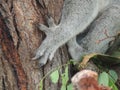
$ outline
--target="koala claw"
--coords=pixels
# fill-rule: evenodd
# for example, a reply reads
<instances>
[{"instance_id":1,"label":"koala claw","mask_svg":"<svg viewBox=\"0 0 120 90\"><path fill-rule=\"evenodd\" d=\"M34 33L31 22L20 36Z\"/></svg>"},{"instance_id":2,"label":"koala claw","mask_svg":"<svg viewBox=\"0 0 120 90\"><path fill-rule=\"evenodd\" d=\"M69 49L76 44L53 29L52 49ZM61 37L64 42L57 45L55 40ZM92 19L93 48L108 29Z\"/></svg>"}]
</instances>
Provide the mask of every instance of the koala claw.
<instances>
[{"instance_id":1,"label":"koala claw","mask_svg":"<svg viewBox=\"0 0 120 90\"><path fill-rule=\"evenodd\" d=\"M36 60L38 57L37 58L36 56L32 58L32 60Z\"/></svg>"},{"instance_id":2,"label":"koala claw","mask_svg":"<svg viewBox=\"0 0 120 90\"><path fill-rule=\"evenodd\" d=\"M45 65L43 63L39 63L39 67L43 67Z\"/></svg>"},{"instance_id":3,"label":"koala claw","mask_svg":"<svg viewBox=\"0 0 120 90\"><path fill-rule=\"evenodd\" d=\"M42 66L46 64L48 59L49 54L48 53L44 53L46 54L42 56L41 57L39 60L39 65L43 65Z\"/></svg>"},{"instance_id":4,"label":"koala claw","mask_svg":"<svg viewBox=\"0 0 120 90\"><path fill-rule=\"evenodd\" d=\"M38 24L38 28L42 31L46 33L44 34L47 34L49 30L50 29L46 26L42 24Z\"/></svg>"},{"instance_id":5,"label":"koala claw","mask_svg":"<svg viewBox=\"0 0 120 90\"><path fill-rule=\"evenodd\" d=\"M54 23L54 19L50 16L51 17L47 17L47 22L49 26L49 27L53 27L57 25Z\"/></svg>"}]
</instances>

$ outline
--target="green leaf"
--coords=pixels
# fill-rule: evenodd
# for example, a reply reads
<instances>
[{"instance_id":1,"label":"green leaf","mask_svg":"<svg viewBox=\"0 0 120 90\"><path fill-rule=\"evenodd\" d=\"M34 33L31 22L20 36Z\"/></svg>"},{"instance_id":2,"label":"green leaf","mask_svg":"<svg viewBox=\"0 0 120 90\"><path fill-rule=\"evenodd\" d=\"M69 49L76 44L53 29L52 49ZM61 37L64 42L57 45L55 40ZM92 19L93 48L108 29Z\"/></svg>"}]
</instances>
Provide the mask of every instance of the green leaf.
<instances>
[{"instance_id":1,"label":"green leaf","mask_svg":"<svg viewBox=\"0 0 120 90\"><path fill-rule=\"evenodd\" d=\"M43 90L43 80L41 80L40 83L40 90Z\"/></svg>"},{"instance_id":2,"label":"green leaf","mask_svg":"<svg viewBox=\"0 0 120 90\"><path fill-rule=\"evenodd\" d=\"M109 81L109 85L112 89L113 90L118 90L118 89L113 80L111 78Z\"/></svg>"},{"instance_id":3,"label":"green leaf","mask_svg":"<svg viewBox=\"0 0 120 90\"><path fill-rule=\"evenodd\" d=\"M68 63L75 65L79 62L78 61L71 59L70 60Z\"/></svg>"},{"instance_id":4,"label":"green leaf","mask_svg":"<svg viewBox=\"0 0 120 90\"><path fill-rule=\"evenodd\" d=\"M62 85L61 90L66 90L66 86Z\"/></svg>"},{"instance_id":5,"label":"green leaf","mask_svg":"<svg viewBox=\"0 0 120 90\"><path fill-rule=\"evenodd\" d=\"M99 76L99 80L98 78L99 84L106 86L109 86L109 76L106 72L102 72Z\"/></svg>"},{"instance_id":6,"label":"green leaf","mask_svg":"<svg viewBox=\"0 0 120 90\"><path fill-rule=\"evenodd\" d=\"M65 78L67 82L69 80L68 69L68 65L65 69Z\"/></svg>"},{"instance_id":7,"label":"green leaf","mask_svg":"<svg viewBox=\"0 0 120 90\"><path fill-rule=\"evenodd\" d=\"M112 52L112 55L110 56L117 57L119 58L120 56L120 51L116 51Z\"/></svg>"},{"instance_id":8,"label":"green leaf","mask_svg":"<svg viewBox=\"0 0 120 90\"><path fill-rule=\"evenodd\" d=\"M66 90L66 87L69 79L68 72L68 64L65 68L65 72L61 75L62 81L62 85L61 90Z\"/></svg>"},{"instance_id":9,"label":"green leaf","mask_svg":"<svg viewBox=\"0 0 120 90\"><path fill-rule=\"evenodd\" d=\"M73 86L74 85L71 84L67 85L67 90L73 90Z\"/></svg>"},{"instance_id":10,"label":"green leaf","mask_svg":"<svg viewBox=\"0 0 120 90\"><path fill-rule=\"evenodd\" d=\"M59 79L59 72L60 71L56 70L55 71L51 73L50 77L52 82L55 83L57 83Z\"/></svg>"},{"instance_id":11,"label":"green leaf","mask_svg":"<svg viewBox=\"0 0 120 90\"><path fill-rule=\"evenodd\" d=\"M68 65L65 69L65 73L64 73L61 75L62 79L62 85L65 85L66 86L69 79L68 72Z\"/></svg>"},{"instance_id":12,"label":"green leaf","mask_svg":"<svg viewBox=\"0 0 120 90\"><path fill-rule=\"evenodd\" d=\"M115 82L113 83L117 82L118 78L118 77L117 73L113 70L109 70L109 72L108 72L110 76L110 78Z\"/></svg>"}]
</instances>

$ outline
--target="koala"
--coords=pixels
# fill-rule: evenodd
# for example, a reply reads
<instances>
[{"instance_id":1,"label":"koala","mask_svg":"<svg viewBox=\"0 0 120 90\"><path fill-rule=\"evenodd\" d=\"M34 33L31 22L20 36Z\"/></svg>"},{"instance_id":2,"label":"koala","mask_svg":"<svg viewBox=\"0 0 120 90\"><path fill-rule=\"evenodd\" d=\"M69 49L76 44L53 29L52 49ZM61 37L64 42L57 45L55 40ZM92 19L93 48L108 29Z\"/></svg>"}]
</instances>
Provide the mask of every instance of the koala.
<instances>
[{"instance_id":1,"label":"koala","mask_svg":"<svg viewBox=\"0 0 120 90\"><path fill-rule=\"evenodd\" d=\"M109 42L110 43L113 39L113 36L117 35L117 34L120 30L120 0L65 0L64 3L61 18L60 22L57 26L54 22L53 18L51 17L48 18L48 27L44 25L39 23L38 26L38 28L46 34L46 38L45 39L37 50L36 53L35 57L31 58L34 60L37 60L38 58L40 66L42 66L46 64L47 60L52 60L52 59L54 56L54 54L59 47L67 43L69 52L71 56L74 60L79 60L81 56L91 53L105 53L110 46Z\"/></svg>"}]
</instances>

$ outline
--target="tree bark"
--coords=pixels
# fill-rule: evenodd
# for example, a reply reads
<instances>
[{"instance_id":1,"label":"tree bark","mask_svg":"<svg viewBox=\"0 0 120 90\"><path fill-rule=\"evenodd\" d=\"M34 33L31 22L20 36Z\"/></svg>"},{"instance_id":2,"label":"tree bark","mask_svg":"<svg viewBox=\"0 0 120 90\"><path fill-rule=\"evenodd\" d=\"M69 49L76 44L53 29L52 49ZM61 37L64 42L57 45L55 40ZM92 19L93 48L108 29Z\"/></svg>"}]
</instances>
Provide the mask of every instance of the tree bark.
<instances>
[{"instance_id":1,"label":"tree bark","mask_svg":"<svg viewBox=\"0 0 120 90\"><path fill-rule=\"evenodd\" d=\"M0 90L40 90L40 81L43 77L45 75L54 68L66 63L69 58L66 46L62 46L59 50L58 49L53 60L47 63L48 64L41 68L39 68L38 63L38 61L32 61L31 58L35 56L35 51L39 46L42 42L42 41L45 37L44 33L39 30L38 29L35 25L35 23L41 23L46 24L45 15L50 14L54 19L57 25L60 19L63 2L63 0L0 0ZM61 81L58 82L58 84L53 84L50 80L49 75L44 81L43 86L44 84L44 90L60 90L60 87ZM62 68L60 73L64 72L64 68Z\"/></svg>"}]
</instances>

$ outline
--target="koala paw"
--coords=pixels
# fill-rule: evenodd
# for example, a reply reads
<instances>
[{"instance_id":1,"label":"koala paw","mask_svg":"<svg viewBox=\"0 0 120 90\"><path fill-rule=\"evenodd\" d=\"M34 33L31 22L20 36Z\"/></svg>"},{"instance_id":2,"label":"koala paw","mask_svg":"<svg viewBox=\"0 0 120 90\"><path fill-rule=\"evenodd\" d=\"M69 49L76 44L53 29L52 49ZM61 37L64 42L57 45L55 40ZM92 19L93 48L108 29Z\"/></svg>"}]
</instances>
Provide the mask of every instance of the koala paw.
<instances>
[{"instance_id":1,"label":"koala paw","mask_svg":"<svg viewBox=\"0 0 120 90\"><path fill-rule=\"evenodd\" d=\"M45 39L37 50L36 53L35 57L32 58L32 60L37 60L35 59L39 60L39 63L40 67L46 64L48 59L51 60L53 59L54 55L54 54L56 51L58 47L57 43L56 42L56 38L57 40L56 35L56 28L57 30L58 26L56 26L53 19L52 18L51 16L49 19L48 17L48 25L49 27L46 26L42 24L38 24L38 28L46 34L46 38Z\"/></svg>"}]
</instances>

